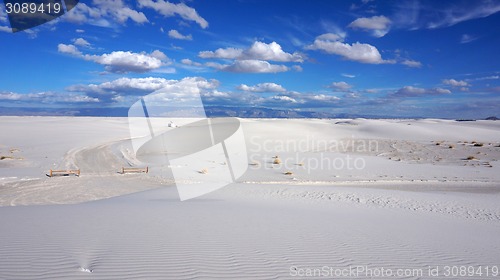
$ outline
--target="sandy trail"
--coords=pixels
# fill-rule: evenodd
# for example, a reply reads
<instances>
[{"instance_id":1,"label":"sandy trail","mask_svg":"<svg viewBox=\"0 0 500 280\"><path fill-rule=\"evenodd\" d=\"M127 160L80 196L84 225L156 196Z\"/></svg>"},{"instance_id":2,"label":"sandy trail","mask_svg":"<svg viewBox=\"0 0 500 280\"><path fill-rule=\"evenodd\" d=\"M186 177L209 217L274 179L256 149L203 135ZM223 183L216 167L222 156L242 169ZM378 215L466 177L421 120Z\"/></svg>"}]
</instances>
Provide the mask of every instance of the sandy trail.
<instances>
[{"instance_id":1,"label":"sandy trail","mask_svg":"<svg viewBox=\"0 0 500 280\"><path fill-rule=\"evenodd\" d=\"M121 167L131 165L122 152L127 152L129 140L122 140L85 148L71 149L64 157L61 164L54 169L81 169L81 177L69 176L62 176L5 183L0 190L0 205L7 205L11 206L26 205L69 204L73 204L107 198L155 188L162 187L162 183L144 174L120 174Z\"/></svg>"}]
</instances>

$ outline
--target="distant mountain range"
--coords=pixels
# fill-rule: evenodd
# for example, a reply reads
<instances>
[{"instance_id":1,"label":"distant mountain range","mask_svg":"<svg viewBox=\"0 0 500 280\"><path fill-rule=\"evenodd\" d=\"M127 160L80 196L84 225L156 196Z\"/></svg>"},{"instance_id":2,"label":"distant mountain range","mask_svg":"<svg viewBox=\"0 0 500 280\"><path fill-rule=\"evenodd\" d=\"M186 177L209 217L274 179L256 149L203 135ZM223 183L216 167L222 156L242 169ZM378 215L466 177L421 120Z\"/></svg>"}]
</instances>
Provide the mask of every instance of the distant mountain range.
<instances>
[{"instance_id":1,"label":"distant mountain range","mask_svg":"<svg viewBox=\"0 0 500 280\"><path fill-rule=\"evenodd\" d=\"M420 119L425 117L419 116L406 117L387 115L370 115L343 113L334 113L314 111L283 110L267 108L250 107L217 107L212 106L204 108L208 117L229 117L252 118L343 118L347 119L356 118L383 119L405 118L406 119ZM0 107L0 115L7 116L83 116L106 117L127 117L129 108L125 107L95 108L37 108L15 107ZM486 118L488 120L499 120L495 116Z\"/></svg>"}]
</instances>

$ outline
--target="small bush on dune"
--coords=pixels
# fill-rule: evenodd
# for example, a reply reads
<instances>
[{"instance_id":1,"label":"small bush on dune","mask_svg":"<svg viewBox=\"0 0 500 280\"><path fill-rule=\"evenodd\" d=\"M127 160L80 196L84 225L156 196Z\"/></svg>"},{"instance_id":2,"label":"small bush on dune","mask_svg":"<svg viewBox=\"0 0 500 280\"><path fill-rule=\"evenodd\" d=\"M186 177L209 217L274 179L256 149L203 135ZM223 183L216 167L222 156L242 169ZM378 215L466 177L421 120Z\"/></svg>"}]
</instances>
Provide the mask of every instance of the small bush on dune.
<instances>
[{"instance_id":1,"label":"small bush on dune","mask_svg":"<svg viewBox=\"0 0 500 280\"><path fill-rule=\"evenodd\" d=\"M201 170L198 172L201 174L208 174L208 169L205 168Z\"/></svg>"}]
</instances>

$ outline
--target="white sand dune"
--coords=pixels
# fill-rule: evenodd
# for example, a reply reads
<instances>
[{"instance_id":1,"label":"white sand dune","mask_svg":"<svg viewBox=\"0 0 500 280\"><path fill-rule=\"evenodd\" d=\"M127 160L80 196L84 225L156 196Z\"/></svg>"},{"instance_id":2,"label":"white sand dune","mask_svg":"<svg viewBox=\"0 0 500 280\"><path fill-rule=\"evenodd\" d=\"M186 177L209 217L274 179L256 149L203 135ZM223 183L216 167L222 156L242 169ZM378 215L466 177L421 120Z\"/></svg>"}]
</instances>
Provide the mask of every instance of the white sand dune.
<instances>
[{"instance_id":1,"label":"white sand dune","mask_svg":"<svg viewBox=\"0 0 500 280\"><path fill-rule=\"evenodd\" d=\"M0 273L0 279L338 279L498 279L500 262L500 164L500 123L492 121L462 122L437 120L242 120L250 165L246 174L235 183L202 197L180 202L170 173L153 165L149 174L117 174L122 166L145 166L132 154L126 119L86 118L50 118L0 117L0 155L12 157L0 161ZM80 168L82 177L45 177L49 168ZM468 269L466 275L445 277L446 268ZM347 169L348 158L365 163L362 169ZM353 269L355 274L336 276L331 273ZM375 139L378 147L359 148ZM343 168L326 164L336 160L344 163ZM282 161L281 165L271 163L276 154ZM439 277L432 276L437 267Z\"/></svg>"}]
</instances>

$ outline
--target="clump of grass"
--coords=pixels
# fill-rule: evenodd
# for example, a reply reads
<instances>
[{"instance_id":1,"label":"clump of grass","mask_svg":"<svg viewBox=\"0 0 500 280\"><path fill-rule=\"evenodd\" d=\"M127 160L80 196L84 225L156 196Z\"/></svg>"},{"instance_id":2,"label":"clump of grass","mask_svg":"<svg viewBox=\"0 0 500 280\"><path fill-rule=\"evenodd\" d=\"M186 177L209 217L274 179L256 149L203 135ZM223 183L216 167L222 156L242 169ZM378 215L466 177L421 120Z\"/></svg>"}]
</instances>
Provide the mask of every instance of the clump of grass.
<instances>
[{"instance_id":1,"label":"clump of grass","mask_svg":"<svg viewBox=\"0 0 500 280\"><path fill-rule=\"evenodd\" d=\"M288 171L283 174L285 175L292 175L294 174L290 171Z\"/></svg>"},{"instance_id":2,"label":"clump of grass","mask_svg":"<svg viewBox=\"0 0 500 280\"><path fill-rule=\"evenodd\" d=\"M477 158L473 156L469 156L465 159L468 160L473 160L477 159Z\"/></svg>"},{"instance_id":3,"label":"clump of grass","mask_svg":"<svg viewBox=\"0 0 500 280\"><path fill-rule=\"evenodd\" d=\"M476 143L478 142L474 143L474 145L472 146L477 147L481 147L485 144L481 143Z\"/></svg>"},{"instance_id":4,"label":"clump of grass","mask_svg":"<svg viewBox=\"0 0 500 280\"><path fill-rule=\"evenodd\" d=\"M486 167L493 167L490 162L485 162L482 164Z\"/></svg>"},{"instance_id":5,"label":"clump of grass","mask_svg":"<svg viewBox=\"0 0 500 280\"><path fill-rule=\"evenodd\" d=\"M274 159L273 164L281 164L282 163L281 159L277 156L275 156Z\"/></svg>"},{"instance_id":6,"label":"clump of grass","mask_svg":"<svg viewBox=\"0 0 500 280\"><path fill-rule=\"evenodd\" d=\"M208 174L208 169L205 168L201 170L198 172L201 174Z\"/></svg>"},{"instance_id":7,"label":"clump of grass","mask_svg":"<svg viewBox=\"0 0 500 280\"><path fill-rule=\"evenodd\" d=\"M0 160L11 159L15 159L13 157L9 156L0 156Z\"/></svg>"}]
</instances>

